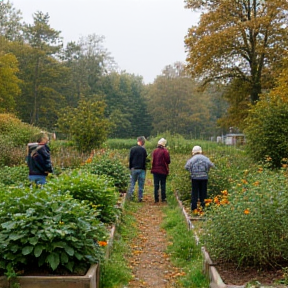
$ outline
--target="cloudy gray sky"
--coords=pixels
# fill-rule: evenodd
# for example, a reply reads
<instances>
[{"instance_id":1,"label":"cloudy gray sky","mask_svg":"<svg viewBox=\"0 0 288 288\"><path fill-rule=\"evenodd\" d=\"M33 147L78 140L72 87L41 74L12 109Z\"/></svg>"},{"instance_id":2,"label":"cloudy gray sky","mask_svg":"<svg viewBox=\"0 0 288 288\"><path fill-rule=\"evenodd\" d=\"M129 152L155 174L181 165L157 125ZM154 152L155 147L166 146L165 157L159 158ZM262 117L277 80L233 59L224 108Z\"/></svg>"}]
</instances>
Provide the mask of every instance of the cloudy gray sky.
<instances>
[{"instance_id":1,"label":"cloudy gray sky","mask_svg":"<svg viewBox=\"0 0 288 288\"><path fill-rule=\"evenodd\" d=\"M76 41L82 36L86 36L92 34L102 35L105 37L104 46L111 54L120 69L130 73L143 76L145 84L152 83L156 76L161 74L162 69L167 65L173 64L178 61L185 61L186 56L184 44L184 38L189 28L197 23L199 19L199 15L194 13L190 10L184 8L185 5L184 0L10 0L14 5L14 7L22 11L24 21L28 23L32 23L32 14L38 11L50 14L50 26L55 29L60 31L65 43L69 41Z\"/></svg>"}]
</instances>

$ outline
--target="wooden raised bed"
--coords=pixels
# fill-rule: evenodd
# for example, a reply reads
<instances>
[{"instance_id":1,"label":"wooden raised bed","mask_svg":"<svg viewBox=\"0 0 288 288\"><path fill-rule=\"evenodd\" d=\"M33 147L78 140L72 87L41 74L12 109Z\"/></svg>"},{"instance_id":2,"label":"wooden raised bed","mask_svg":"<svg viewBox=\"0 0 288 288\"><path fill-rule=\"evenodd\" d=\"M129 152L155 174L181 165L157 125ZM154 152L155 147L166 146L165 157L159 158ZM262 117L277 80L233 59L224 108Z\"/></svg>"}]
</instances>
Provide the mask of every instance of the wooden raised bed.
<instances>
[{"instance_id":1,"label":"wooden raised bed","mask_svg":"<svg viewBox=\"0 0 288 288\"><path fill-rule=\"evenodd\" d=\"M93 264L84 276L21 276L17 277L16 282L19 283L21 288L99 288L100 272L100 264ZM0 288L10 288L7 278L4 276L0 276Z\"/></svg>"}]
</instances>

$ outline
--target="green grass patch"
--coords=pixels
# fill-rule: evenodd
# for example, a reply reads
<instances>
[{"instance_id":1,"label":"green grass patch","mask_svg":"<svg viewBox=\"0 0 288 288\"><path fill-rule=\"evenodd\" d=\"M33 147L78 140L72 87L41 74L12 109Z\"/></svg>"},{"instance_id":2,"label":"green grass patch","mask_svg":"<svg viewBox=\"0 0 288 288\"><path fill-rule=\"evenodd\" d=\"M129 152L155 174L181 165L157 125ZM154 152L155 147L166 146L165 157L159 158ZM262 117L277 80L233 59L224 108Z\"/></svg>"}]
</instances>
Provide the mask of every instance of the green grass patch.
<instances>
[{"instance_id":1,"label":"green grass patch","mask_svg":"<svg viewBox=\"0 0 288 288\"><path fill-rule=\"evenodd\" d=\"M135 218L133 214L137 209L137 203L130 202L129 205L125 205L120 224L117 226L114 240L113 244L113 248L110 257L101 265L101 269L100 288L111 288L122 287L127 284L132 278L132 271L129 267L129 264L125 256L127 256L131 253L129 245L133 238L135 238L138 232Z\"/></svg>"},{"instance_id":2,"label":"green grass patch","mask_svg":"<svg viewBox=\"0 0 288 288\"><path fill-rule=\"evenodd\" d=\"M193 230L189 230L173 193L169 193L168 200L169 206L163 209L165 217L162 227L165 229L169 238L171 245L167 247L167 251L171 256L172 263L177 267L181 268L185 275L180 277L177 284L181 287L198 288L205 288L209 287L209 279L202 272L202 267L203 260L201 252L201 247L196 244Z\"/></svg>"}]
</instances>

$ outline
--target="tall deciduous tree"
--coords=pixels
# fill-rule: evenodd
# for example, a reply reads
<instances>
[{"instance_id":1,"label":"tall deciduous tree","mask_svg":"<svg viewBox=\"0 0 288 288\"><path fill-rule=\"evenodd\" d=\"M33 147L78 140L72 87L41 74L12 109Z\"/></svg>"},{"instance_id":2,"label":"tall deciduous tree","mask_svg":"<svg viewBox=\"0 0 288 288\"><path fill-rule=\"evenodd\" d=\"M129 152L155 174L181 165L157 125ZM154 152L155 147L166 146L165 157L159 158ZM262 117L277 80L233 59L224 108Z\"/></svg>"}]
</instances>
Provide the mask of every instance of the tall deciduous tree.
<instances>
[{"instance_id":1,"label":"tall deciduous tree","mask_svg":"<svg viewBox=\"0 0 288 288\"><path fill-rule=\"evenodd\" d=\"M22 25L21 21L22 19L22 15L20 11L14 8L12 3L8 0L9 1L0 1L0 36L4 36L6 39L14 41L22 38L21 32L22 30Z\"/></svg>"},{"instance_id":2,"label":"tall deciduous tree","mask_svg":"<svg viewBox=\"0 0 288 288\"><path fill-rule=\"evenodd\" d=\"M15 107L15 97L20 94L20 90L18 85L20 81L16 75L18 71L18 63L16 58L13 54L9 53L4 54L4 53L0 51L0 113L7 112L13 112Z\"/></svg>"},{"instance_id":3,"label":"tall deciduous tree","mask_svg":"<svg viewBox=\"0 0 288 288\"><path fill-rule=\"evenodd\" d=\"M150 85L148 95L147 93L149 111L152 117L153 129L153 135L167 131L184 135L191 135L197 138L204 135L211 127L211 115L210 111L212 103L207 93L197 92L198 84L185 74L183 64L179 63L175 63L174 66L167 66L163 71L162 76L158 76L152 85ZM216 121L214 118L214 124Z\"/></svg>"},{"instance_id":4,"label":"tall deciduous tree","mask_svg":"<svg viewBox=\"0 0 288 288\"><path fill-rule=\"evenodd\" d=\"M110 71L113 70L114 61L110 54L103 45L104 37L93 34L85 37L81 37L77 43L73 42L68 43L64 51L63 64L71 70L70 92L68 95L67 102L73 107L75 107L81 97L89 98L90 96L101 92L100 78L105 75Z\"/></svg>"},{"instance_id":5,"label":"tall deciduous tree","mask_svg":"<svg viewBox=\"0 0 288 288\"><path fill-rule=\"evenodd\" d=\"M187 68L191 75L199 77L205 83L217 80L226 81L230 81L237 78L249 84L250 96L250 100L253 104L259 99L259 95L263 86L270 83L269 79L271 70L273 65L277 65L288 45L288 29L287 25L288 15L288 2L285 0L237 0L233 1L221 0L186 0L187 7L194 10L203 9L203 11L198 26L193 26L189 31L185 41L188 52L187 59L188 63Z\"/></svg>"}]
</instances>

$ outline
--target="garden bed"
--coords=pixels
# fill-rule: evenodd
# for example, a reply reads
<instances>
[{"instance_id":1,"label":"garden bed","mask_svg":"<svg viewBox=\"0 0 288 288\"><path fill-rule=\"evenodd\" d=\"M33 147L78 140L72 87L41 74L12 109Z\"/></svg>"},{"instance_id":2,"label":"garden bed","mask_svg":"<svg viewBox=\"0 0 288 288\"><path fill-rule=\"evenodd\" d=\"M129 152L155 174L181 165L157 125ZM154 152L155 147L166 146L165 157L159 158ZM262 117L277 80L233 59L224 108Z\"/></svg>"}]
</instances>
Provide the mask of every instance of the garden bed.
<instances>
[{"instance_id":1,"label":"garden bed","mask_svg":"<svg viewBox=\"0 0 288 288\"><path fill-rule=\"evenodd\" d=\"M100 272L100 264L93 264L84 276L52 276L21 276L17 277L17 283L19 283L21 288L52 288L50 287L57 288L99 288ZM1 275L0 280L0 288L7 288L11 287L6 277Z\"/></svg>"},{"instance_id":2,"label":"garden bed","mask_svg":"<svg viewBox=\"0 0 288 288\"><path fill-rule=\"evenodd\" d=\"M203 263L203 272L209 275L210 283L210 288L242 288L246 287L263 288L278 288L282 288L287 287L287 285L281 284L275 284L275 282L280 280L283 276L283 269L276 269L272 270L268 269L264 271L260 271L255 268L240 268L236 265L232 263L213 263L208 253L204 247L202 247ZM192 218L191 216L176 194L176 196L180 209L181 209L187 223L188 229L195 229L195 237L197 244L199 240L196 230L198 226L197 224L200 219L205 219L198 217ZM253 286L252 284L247 286L248 283L253 283L253 280L256 284ZM256 285L258 282L258 286Z\"/></svg>"}]
</instances>

